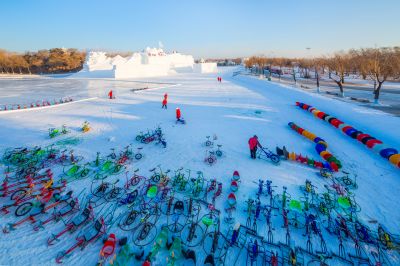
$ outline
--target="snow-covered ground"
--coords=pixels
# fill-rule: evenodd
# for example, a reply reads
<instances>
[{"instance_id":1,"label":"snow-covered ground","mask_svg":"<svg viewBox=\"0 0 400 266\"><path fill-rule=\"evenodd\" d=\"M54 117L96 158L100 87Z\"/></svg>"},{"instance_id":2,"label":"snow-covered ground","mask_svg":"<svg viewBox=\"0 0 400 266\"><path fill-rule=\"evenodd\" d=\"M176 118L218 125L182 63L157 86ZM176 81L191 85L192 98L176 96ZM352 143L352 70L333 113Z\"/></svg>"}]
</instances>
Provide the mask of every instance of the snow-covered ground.
<instances>
[{"instance_id":1,"label":"snow-covered ground","mask_svg":"<svg viewBox=\"0 0 400 266\"><path fill-rule=\"evenodd\" d=\"M48 138L47 129L65 124L73 130L72 134L82 137L83 141L72 149L89 161L94 159L97 151L108 154L111 148L121 149L132 142L135 148L139 146L134 137L141 131L161 126L168 144L166 150L152 144L143 146L144 159L129 166L129 171L139 167L141 175L149 176L151 168L161 165L162 169L176 170L181 166L194 172L201 170L206 178L216 178L224 184L223 194L216 202L217 208L222 210L229 191L230 178L235 169L241 174L240 190L237 194L239 203L235 218L242 224L246 224L245 201L250 197L255 198L258 179L270 179L277 186L276 193L282 193L282 186L287 186L292 198L300 197L302 193L299 188L308 179L322 192L327 181L319 177L316 170L296 163L283 161L277 166L265 161L250 159L247 140L256 133L262 145L274 150L276 146L285 146L291 150L319 159L313 144L289 128L287 122L293 122L326 140L329 145L329 151L343 162L344 170L357 175L359 188L355 192L357 203L362 207L358 218L364 221L376 220L386 226L393 233L400 234L400 211L398 204L400 185L400 171L388 162L328 124L295 107L295 101L304 102L335 116L358 129L371 134L391 147L400 148L399 128L400 118L378 111L350 103L328 98L287 86L260 80L254 77L240 75L232 77L233 68L222 68L218 74L184 74L148 80L118 81L95 79L86 80L62 78L46 79L0 79L0 105L31 101L62 96L69 96L78 98L99 97L94 100L46 109L10 114L0 114L0 152L9 147L46 145L52 142ZM74 235L69 235L55 246L47 247L46 239L61 228L60 223L47 225L44 230L35 233L28 224L0 237L0 265L53 265L56 254L73 243ZM89 246L83 251L77 250L65 261L66 265L95 265L102 244L98 242ZM212 166L205 165L206 150L203 144L207 137L215 134L218 138L217 143L221 144L225 155ZM83 189L90 190L90 179L69 184L77 195ZM147 83L163 83L153 89L134 92L130 90ZM175 107L180 108L187 125L176 125L175 120ZM77 131L85 120L89 121L93 130L84 135ZM168 110L161 109L161 103L164 93L168 93ZM0 217L1 226L16 219L12 215ZM116 94L116 100L107 100L106 95L111 88ZM223 222L222 231L226 232L229 226ZM216 75L222 75L222 83L217 82ZM305 246L305 237L304 242L296 241L296 245ZM328 249L337 250L337 246L331 246L328 242ZM284 242L284 235L275 237ZM281 218L276 226L281 227Z\"/></svg>"}]
</instances>

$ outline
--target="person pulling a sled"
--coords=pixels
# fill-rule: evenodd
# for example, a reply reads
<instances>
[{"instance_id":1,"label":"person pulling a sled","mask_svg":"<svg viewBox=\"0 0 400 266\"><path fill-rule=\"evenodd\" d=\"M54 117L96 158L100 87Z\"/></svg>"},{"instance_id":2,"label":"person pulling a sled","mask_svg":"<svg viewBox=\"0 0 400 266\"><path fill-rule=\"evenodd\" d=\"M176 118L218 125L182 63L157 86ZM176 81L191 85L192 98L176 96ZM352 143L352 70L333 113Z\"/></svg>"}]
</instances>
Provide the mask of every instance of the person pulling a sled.
<instances>
[{"instance_id":1,"label":"person pulling a sled","mask_svg":"<svg viewBox=\"0 0 400 266\"><path fill-rule=\"evenodd\" d=\"M255 134L254 136L250 138L248 142L250 150L250 154L252 159L256 159L256 155L257 149L258 147L262 148L261 144L259 143L258 138Z\"/></svg>"}]
</instances>

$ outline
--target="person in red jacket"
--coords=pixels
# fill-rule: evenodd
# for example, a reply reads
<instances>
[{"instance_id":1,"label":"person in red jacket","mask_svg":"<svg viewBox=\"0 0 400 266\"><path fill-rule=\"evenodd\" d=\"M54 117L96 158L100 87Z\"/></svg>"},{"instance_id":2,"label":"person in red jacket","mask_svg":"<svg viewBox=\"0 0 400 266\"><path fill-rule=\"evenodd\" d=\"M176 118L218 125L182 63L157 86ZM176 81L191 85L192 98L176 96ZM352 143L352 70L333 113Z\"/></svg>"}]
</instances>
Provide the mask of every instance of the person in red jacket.
<instances>
[{"instance_id":1,"label":"person in red jacket","mask_svg":"<svg viewBox=\"0 0 400 266\"><path fill-rule=\"evenodd\" d=\"M162 108L168 109L167 108L167 99L165 96L162 102Z\"/></svg>"},{"instance_id":2,"label":"person in red jacket","mask_svg":"<svg viewBox=\"0 0 400 266\"><path fill-rule=\"evenodd\" d=\"M180 121L181 116L181 112L179 108L176 108L176 117L177 121Z\"/></svg>"},{"instance_id":3,"label":"person in red jacket","mask_svg":"<svg viewBox=\"0 0 400 266\"><path fill-rule=\"evenodd\" d=\"M257 146L258 147L262 148L262 147L260 143L259 144L258 138L255 134L254 136L250 138L248 142L250 150L250 154L252 159L256 159Z\"/></svg>"},{"instance_id":4,"label":"person in red jacket","mask_svg":"<svg viewBox=\"0 0 400 266\"><path fill-rule=\"evenodd\" d=\"M108 94L109 98L109 99L113 99L113 92L111 89Z\"/></svg>"}]
</instances>

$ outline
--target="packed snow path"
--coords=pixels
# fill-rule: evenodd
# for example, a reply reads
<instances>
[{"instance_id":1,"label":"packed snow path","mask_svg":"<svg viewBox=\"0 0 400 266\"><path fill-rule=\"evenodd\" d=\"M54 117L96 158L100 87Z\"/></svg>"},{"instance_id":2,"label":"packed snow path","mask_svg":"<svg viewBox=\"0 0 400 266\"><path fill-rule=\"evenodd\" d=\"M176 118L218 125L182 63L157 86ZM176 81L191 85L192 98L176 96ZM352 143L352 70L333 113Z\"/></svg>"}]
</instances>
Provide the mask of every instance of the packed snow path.
<instances>
[{"instance_id":1,"label":"packed snow path","mask_svg":"<svg viewBox=\"0 0 400 266\"><path fill-rule=\"evenodd\" d=\"M291 162L283 162L277 167L266 161L251 161L247 143L249 137L257 134L262 145L274 150L277 144L313 157L318 157L313 146L286 125L291 121L300 124L327 141L330 151L342 161L344 169L356 175L359 187L355 192L357 201L362 210L359 217L365 221L377 220L394 233L399 233L400 223L400 211L398 207L398 192L400 188L400 171L385 160L324 122L295 107L295 101L305 102L343 119L348 123L380 139L391 147L400 148L399 128L400 118L352 104L329 99L247 76L232 77L232 69L221 69L222 83L218 83L215 75L188 74L150 80L154 82L166 82L180 84L179 86L133 92L129 82L115 82L108 80L82 80L56 79L58 86L67 90L74 84L74 92L92 97L100 97L95 100L31 112L17 113L0 117L0 148L41 145L49 144L47 130L51 127L59 127L64 123L84 139L74 150L89 160L93 160L97 151L108 154L111 148L121 149L131 142L136 148L135 135L142 131L161 125L168 145L166 150L151 144L143 147L144 158L129 169L139 168L142 175L149 176L148 170L160 164L163 169L175 169L182 167L194 171L201 170L207 178L217 178L224 183L224 192L217 203L217 208L223 209L223 202L226 198L231 175L234 170L239 170L242 180L238 194L239 209L236 213L238 221L245 223L244 202L250 197L254 198L258 179L270 179L277 187L277 192L281 193L281 187L285 185L292 196L301 195L299 188L308 179L322 191L325 182L317 174L316 170ZM67 236L68 240L49 248L45 240L60 228L60 224L50 224L44 231L35 232L28 225L0 238L0 265L53 265L57 253L74 243L73 235ZM213 166L206 166L203 161L207 152L202 144L208 135L218 135L217 143L221 144L226 155ZM82 252L76 252L63 264L68 265L95 265L101 245L97 243L88 247ZM37 95L27 82L18 91L25 98L37 99ZM83 188L89 189L90 179L69 184L78 195ZM187 125L175 125L175 107L180 107ZM85 120L90 122L93 130L83 136L76 132ZM164 93L168 93L168 110L161 110L161 103ZM110 87L116 92L116 100L105 99ZM1 226L16 219L9 215L1 218ZM13 92L9 90L9 98L16 97L16 102L21 95L12 96ZM41 89L40 93L45 94L45 90Z\"/></svg>"}]
</instances>

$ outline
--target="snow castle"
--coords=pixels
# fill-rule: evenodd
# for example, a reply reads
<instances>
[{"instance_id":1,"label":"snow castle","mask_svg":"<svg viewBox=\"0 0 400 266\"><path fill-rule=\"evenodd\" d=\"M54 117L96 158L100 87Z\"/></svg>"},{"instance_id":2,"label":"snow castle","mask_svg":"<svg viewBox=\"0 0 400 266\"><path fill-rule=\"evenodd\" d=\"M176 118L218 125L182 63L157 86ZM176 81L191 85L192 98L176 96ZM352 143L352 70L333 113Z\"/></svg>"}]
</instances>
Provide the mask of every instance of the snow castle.
<instances>
[{"instance_id":1,"label":"snow castle","mask_svg":"<svg viewBox=\"0 0 400 266\"><path fill-rule=\"evenodd\" d=\"M102 78L113 78L117 79L138 78L149 77L166 76L178 73L196 72L199 73L214 73L217 71L217 67L216 63L203 63L195 64L193 56L189 55L184 55L176 52L166 53L160 48L147 48L141 52L136 52L128 57L123 57L119 55L112 57L107 56L105 52L100 52L92 51L88 52L86 60L81 71L73 75L73 77Z\"/></svg>"}]
</instances>

